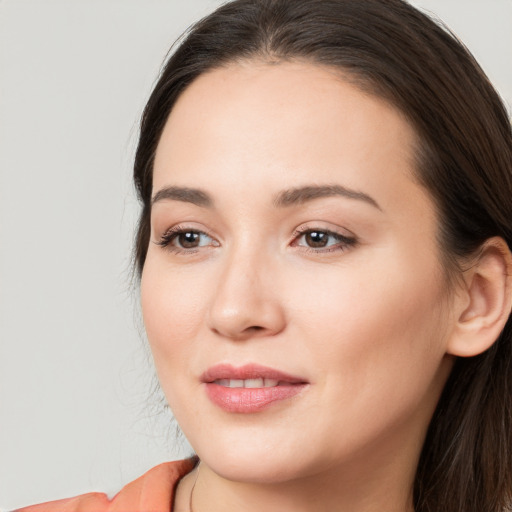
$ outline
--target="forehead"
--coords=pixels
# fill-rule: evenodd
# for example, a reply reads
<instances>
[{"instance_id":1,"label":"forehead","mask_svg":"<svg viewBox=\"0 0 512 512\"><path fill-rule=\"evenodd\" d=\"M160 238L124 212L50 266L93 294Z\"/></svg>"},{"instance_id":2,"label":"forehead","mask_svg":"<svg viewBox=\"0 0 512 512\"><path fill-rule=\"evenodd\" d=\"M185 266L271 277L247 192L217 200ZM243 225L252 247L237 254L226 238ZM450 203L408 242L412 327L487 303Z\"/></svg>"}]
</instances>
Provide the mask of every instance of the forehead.
<instances>
[{"instance_id":1,"label":"forehead","mask_svg":"<svg viewBox=\"0 0 512 512\"><path fill-rule=\"evenodd\" d=\"M401 187L392 186L395 181L406 180L408 186L413 186L412 173L416 135L409 123L391 104L358 89L334 69L308 63L292 62L273 64L249 61L215 69L198 77L183 93L173 108L162 134L155 158L154 175L154 189L171 184L175 185L215 187L222 183L226 190L236 190L241 179L250 190L287 188L291 179L296 185L315 182L341 182L345 186L379 194L387 188L388 196L382 198L385 204L399 198L403 193Z\"/></svg>"}]
</instances>

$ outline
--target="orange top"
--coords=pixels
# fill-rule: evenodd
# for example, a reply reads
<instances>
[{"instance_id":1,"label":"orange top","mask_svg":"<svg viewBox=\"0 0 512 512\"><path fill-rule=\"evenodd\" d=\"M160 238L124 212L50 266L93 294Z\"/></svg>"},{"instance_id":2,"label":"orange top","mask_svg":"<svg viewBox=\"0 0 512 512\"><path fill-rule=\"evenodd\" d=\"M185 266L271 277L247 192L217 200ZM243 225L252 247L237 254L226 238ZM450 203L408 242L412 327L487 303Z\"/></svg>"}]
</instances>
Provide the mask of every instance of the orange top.
<instances>
[{"instance_id":1,"label":"orange top","mask_svg":"<svg viewBox=\"0 0 512 512\"><path fill-rule=\"evenodd\" d=\"M19 509L15 512L172 512L172 505L177 484L179 480L193 469L198 461L196 457L188 459L164 463L153 468L139 478L128 484L110 501L104 493L93 492L81 495L74 498L59 500Z\"/></svg>"}]
</instances>

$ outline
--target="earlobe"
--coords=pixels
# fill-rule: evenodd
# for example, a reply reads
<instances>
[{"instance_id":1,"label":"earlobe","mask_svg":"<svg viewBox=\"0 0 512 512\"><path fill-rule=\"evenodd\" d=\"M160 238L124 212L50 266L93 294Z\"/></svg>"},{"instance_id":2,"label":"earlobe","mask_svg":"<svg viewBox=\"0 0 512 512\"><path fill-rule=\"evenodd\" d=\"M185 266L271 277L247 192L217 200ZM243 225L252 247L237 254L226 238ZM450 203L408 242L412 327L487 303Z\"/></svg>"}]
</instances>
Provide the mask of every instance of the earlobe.
<instances>
[{"instance_id":1,"label":"earlobe","mask_svg":"<svg viewBox=\"0 0 512 512\"><path fill-rule=\"evenodd\" d=\"M448 343L447 352L452 355L463 357L469 357L477 355L488 349L496 341L510 316L512 307L512 254L505 241L499 237L493 237L484 243L471 267L465 273L464 280L465 284L463 305L457 316L455 328Z\"/></svg>"}]
</instances>

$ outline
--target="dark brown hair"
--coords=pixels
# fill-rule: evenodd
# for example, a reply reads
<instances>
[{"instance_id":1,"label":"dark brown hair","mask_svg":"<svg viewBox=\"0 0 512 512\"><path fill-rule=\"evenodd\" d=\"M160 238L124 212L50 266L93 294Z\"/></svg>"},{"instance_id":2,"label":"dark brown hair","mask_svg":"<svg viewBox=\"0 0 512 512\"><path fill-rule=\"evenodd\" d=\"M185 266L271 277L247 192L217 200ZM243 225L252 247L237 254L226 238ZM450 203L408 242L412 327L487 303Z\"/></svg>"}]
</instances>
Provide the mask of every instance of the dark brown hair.
<instances>
[{"instance_id":1,"label":"dark brown hair","mask_svg":"<svg viewBox=\"0 0 512 512\"><path fill-rule=\"evenodd\" d=\"M221 7L193 27L168 60L144 111L134 169L134 178L142 209L136 238L135 257L138 273L142 272L149 241L153 159L163 127L179 95L197 77L208 70L236 61L256 58L275 62L298 59L338 68L357 86L390 102L406 116L418 134L416 177L435 200L440 221L439 240L449 275L458 274L457 262L475 252L487 238L500 235L512 248L512 138L510 121L504 106L483 72L466 48L444 28L402 0L236 0ZM416 512L502 512L512 505L512 324L510 317L502 334L489 350L477 357L457 359L430 425L416 474L414 500Z\"/></svg>"}]
</instances>

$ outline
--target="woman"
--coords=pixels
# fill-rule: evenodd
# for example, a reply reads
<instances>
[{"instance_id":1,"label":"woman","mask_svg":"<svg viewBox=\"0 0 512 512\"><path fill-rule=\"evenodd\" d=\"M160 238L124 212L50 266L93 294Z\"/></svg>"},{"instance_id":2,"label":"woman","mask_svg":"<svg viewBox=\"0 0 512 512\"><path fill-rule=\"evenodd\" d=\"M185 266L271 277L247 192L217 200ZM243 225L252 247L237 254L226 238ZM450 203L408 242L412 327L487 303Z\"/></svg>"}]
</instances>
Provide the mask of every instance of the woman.
<instances>
[{"instance_id":1,"label":"woman","mask_svg":"<svg viewBox=\"0 0 512 512\"><path fill-rule=\"evenodd\" d=\"M504 511L512 502L511 418L512 196L512 134L506 111L477 64L462 46L444 30L401 0L340 1L238 0L224 6L195 26L170 58L150 98L143 117L134 174L142 206L136 248L144 320L160 383L177 420L200 459L159 466L128 486L110 502L104 495L92 494L27 510L136 510L213 511L245 510L456 511Z\"/></svg>"}]
</instances>

